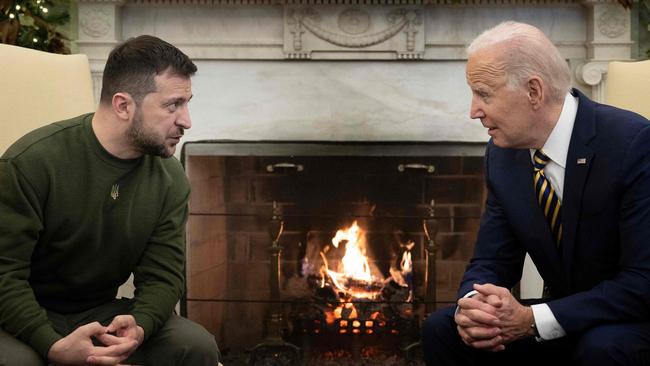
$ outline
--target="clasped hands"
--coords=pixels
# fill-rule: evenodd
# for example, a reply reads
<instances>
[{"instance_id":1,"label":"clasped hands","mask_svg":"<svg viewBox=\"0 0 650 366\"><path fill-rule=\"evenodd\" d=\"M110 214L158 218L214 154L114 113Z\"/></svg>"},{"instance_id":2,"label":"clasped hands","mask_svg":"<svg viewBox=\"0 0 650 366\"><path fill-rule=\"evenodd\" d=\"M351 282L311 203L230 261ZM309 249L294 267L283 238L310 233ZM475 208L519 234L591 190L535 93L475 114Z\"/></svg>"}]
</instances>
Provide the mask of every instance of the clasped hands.
<instances>
[{"instance_id":1,"label":"clasped hands","mask_svg":"<svg viewBox=\"0 0 650 366\"><path fill-rule=\"evenodd\" d=\"M132 354L144 340L144 331L136 322L132 315L117 315L109 325L105 327L97 322L91 323L81 326L67 336L54 343L48 353L48 360L53 364L58 366L69 365L118 365ZM98 346L93 344L93 337L104 345Z\"/></svg>"},{"instance_id":2,"label":"clasped hands","mask_svg":"<svg viewBox=\"0 0 650 366\"><path fill-rule=\"evenodd\" d=\"M479 293L472 296L458 300L458 310L455 315L458 333L465 344L473 348L496 352L504 350L507 344L516 340L534 335L534 331L531 327L534 321L533 313L531 308L520 304L512 295L508 289L490 284L480 285L476 284L472 287Z\"/></svg>"}]
</instances>

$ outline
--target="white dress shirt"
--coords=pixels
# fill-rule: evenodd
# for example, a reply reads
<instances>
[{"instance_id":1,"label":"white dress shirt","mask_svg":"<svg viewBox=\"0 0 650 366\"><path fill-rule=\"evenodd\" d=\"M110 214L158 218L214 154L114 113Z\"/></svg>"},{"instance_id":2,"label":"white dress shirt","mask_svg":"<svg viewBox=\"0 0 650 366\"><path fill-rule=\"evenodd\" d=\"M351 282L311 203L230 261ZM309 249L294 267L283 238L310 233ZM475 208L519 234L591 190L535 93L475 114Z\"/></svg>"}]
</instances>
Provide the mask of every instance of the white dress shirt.
<instances>
[{"instance_id":1,"label":"white dress shirt","mask_svg":"<svg viewBox=\"0 0 650 366\"><path fill-rule=\"evenodd\" d=\"M578 99L567 93L559 119L544 145L542 150L550 159L544 169L544 174L547 177L561 202L563 198L563 190L567 156L572 132L578 107ZM549 340L562 337L566 335L566 333L555 317L547 304L531 305L537 329L542 340ZM535 150L531 148L530 153L532 162Z\"/></svg>"}]
</instances>

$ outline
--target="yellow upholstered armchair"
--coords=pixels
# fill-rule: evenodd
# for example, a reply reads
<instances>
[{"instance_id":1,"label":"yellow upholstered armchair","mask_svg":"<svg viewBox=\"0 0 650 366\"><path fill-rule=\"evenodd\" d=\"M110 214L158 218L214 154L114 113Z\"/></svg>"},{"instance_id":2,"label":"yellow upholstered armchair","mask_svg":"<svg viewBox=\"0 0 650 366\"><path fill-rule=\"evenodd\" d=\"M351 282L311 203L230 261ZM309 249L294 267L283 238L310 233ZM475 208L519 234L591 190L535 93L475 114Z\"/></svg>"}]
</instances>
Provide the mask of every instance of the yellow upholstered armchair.
<instances>
[{"instance_id":1,"label":"yellow upholstered armchair","mask_svg":"<svg viewBox=\"0 0 650 366\"><path fill-rule=\"evenodd\" d=\"M609 62L606 91L607 104L636 112L650 119L650 60L645 61L631 62Z\"/></svg>"},{"instance_id":2,"label":"yellow upholstered armchair","mask_svg":"<svg viewBox=\"0 0 650 366\"><path fill-rule=\"evenodd\" d=\"M93 111L94 107L93 87L88 59L85 55L58 55L0 43L0 111L2 111L2 132L0 136L0 155L16 140L26 133L36 128L53 122Z\"/></svg>"},{"instance_id":3,"label":"yellow upholstered armchair","mask_svg":"<svg viewBox=\"0 0 650 366\"><path fill-rule=\"evenodd\" d=\"M94 111L93 87L88 59L86 55L59 55L0 43L0 111L3 111L2 124L2 132L0 136L0 156L15 141L29 131L50 123ZM118 290L118 297L132 297L134 288L131 279Z\"/></svg>"}]
</instances>

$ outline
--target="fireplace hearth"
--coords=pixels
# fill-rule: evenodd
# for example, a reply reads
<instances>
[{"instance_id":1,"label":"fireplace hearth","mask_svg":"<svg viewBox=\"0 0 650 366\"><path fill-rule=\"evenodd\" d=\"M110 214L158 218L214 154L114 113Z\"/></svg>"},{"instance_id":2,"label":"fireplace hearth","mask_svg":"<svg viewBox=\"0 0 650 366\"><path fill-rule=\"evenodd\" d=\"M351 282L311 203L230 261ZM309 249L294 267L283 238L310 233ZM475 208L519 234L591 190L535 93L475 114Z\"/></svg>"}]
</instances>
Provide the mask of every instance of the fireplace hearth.
<instances>
[{"instance_id":1,"label":"fireplace hearth","mask_svg":"<svg viewBox=\"0 0 650 366\"><path fill-rule=\"evenodd\" d=\"M482 146L477 144L393 143L347 142L252 142L211 141L185 144L183 159L192 187L188 233L187 295L182 309L188 317L202 324L215 335L228 364L279 365L362 365L366 364L411 365L420 364L419 325L426 313L453 302L458 281L471 254L484 194L482 172Z\"/></svg>"}]
</instances>

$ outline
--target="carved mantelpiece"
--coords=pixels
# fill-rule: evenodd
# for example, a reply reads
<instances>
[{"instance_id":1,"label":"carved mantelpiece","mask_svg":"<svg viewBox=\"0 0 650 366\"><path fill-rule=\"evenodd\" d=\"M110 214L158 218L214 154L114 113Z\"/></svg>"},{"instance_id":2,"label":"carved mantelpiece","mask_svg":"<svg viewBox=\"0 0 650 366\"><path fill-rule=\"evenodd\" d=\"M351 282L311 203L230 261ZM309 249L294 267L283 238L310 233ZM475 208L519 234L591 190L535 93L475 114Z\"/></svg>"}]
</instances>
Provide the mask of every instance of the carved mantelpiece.
<instances>
[{"instance_id":1,"label":"carved mantelpiece","mask_svg":"<svg viewBox=\"0 0 650 366\"><path fill-rule=\"evenodd\" d=\"M109 52L115 44L129 37L141 34L153 34L172 42L194 59L207 62L236 60L294 62L298 59L308 63L327 60L372 62L377 61L408 62L450 62L465 63L465 47L479 32L504 20L513 19L536 24L552 39L569 62L575 75L574 84L599 100L603 101L606 66L607 61L630 59L630 13L613 0L462 0L450 5L447 0L329 0L325 3L321 0L79 0L78 51L89 56L98 98L103 66Z\"/></svg>"}]
</instances>

